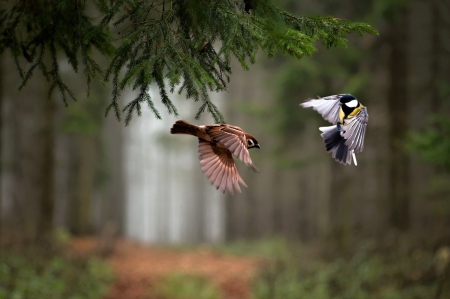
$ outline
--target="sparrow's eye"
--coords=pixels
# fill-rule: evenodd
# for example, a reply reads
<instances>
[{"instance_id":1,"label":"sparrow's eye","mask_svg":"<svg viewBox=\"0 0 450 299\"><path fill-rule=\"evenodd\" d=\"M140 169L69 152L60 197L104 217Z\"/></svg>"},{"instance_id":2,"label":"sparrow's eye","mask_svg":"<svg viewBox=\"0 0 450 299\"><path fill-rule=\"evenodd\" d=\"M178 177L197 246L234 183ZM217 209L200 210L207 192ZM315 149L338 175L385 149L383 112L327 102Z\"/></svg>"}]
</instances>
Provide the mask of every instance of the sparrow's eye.
<instances>
[{"instance_id":1,"label":"sparrow's eye","mask_svg":"<svg viewBox=\"0 0 450 299\"><path fill-rule=\"evenodd\" d=\"M250 139L246 142L248 142L248 145L249 147L254 146L254 142Z\"/></svg>"}]
</instances>

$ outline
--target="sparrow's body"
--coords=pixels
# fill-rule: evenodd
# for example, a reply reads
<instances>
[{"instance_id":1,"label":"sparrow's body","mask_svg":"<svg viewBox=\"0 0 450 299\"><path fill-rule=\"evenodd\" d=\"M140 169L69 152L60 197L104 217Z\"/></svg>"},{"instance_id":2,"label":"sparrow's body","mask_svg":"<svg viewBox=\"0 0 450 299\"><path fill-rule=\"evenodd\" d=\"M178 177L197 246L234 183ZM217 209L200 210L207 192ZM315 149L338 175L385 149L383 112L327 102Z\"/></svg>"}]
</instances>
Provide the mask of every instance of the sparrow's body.
<instances>
[{"instance_id":1,"label":"sparrow's body","mask_svg":"<svg viewBox=\"0 0 450 299\"><path fill-rule=\"evenodd\" d=\"M363 151L365 133L368 117L367 108L362 105L355 97L349 94L340 94L307 101L299 105L305 108L311 107L322 115L324 119L332 123L333 126L318 128L324 133L320 134L323 138L326 146L327 152L331 152L334 159L339 162L346 165L350 165L352 155L355 166L357 163L355 153Z\"/></svg>"},{"instance_id":2,"label":"sparrow's body","mask_svg":"<svg viewBox=\"0 0 450 299\"><path fill-rule=\"evenodd\" d=\"M171 134L185 134L195 136L199 138L199 158L203 173L217 189L221 189L224 194L227 187L232 196L234 193L234 188L241 193L239 182L246 186L238 171L232 155L236 156L255 172L260 172L251 161L248 151L251 148L260 148L257 140L251 135L246 133L240 128L235 126L224 124L220 125L216 124L199 126L191 124L182 120L178 120L171 129Z\"/></svg>"}]
</instances>

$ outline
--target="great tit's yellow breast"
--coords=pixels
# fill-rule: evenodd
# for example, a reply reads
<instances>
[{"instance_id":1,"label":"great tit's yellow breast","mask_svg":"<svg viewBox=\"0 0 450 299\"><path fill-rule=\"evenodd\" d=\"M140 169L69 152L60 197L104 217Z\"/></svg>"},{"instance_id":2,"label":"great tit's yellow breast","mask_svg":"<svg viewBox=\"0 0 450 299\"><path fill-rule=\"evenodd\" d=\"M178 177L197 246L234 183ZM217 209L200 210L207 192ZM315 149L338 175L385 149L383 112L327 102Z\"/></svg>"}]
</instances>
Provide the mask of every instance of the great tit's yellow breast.
<instances>
[{"instance_id":1,"label":"great tit's yellow breast","mask_svg":"<svg viewBox=\"0 0 450 299\"><path fill-rule=\"evenodd\" d=\"M342 125L344 122L345 114L341 106L339 109L339 121Z\"/></svg>"},{"instance_id":2,"label":"great tit's yellow breast","mask_svg":"<svg viewBox=\"0 0 450 299\"><path fill-rule=\"evenodd\" d=\"M345 119L350 119L354 117L356 115L363 109L366 108L362 105L359 106L352 110L353 111L346 116L344 114L342 111L342 109L340 109L339 114L341 123L345 123L342 121ZM343 116L341 116L341 111L342 113Z\"/></svg>"},{"instance_id":3,"label":"great tit's yellow breast","mask_svg":"<svg viewBox=\"0 0 450 299\"><path fill-rule=\"evenodd\" d=\"M347 117L349 119L353 117L361 111L364 107L365 106L361 105L360 106L355 108Z\"/></svg>"}]
</instances>

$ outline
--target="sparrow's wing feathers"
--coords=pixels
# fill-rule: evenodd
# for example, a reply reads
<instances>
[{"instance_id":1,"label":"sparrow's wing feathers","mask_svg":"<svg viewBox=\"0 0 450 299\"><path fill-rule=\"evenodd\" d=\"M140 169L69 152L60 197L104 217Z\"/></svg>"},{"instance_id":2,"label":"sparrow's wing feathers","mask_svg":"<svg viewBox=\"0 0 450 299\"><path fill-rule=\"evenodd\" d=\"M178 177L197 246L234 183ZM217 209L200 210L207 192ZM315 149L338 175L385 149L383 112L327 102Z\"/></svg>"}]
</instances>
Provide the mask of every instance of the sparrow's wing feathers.
<instances>
[{"instance_id":1,"label":"sparrow's wing feathers","mask_svg":"<svg viewBox=\"0 0 450 299\"><path fill-rule=\"evenodd\" d=\"M227 187L227 188L231 195L234 192L233 187L233 181L234 180L230 179L226 181ZM230 178L234 176L236 174L233 172L233 168L228 167L229 169L228 168ZM240 188L239 191L240 193Z\"/></svg>"},{"instance_id":2,"label":"sparrow's wing feathers","mask_svg":"<svg viewBox=\"0 0 450 299\"><path fill-rule=\"evenodd\" d=\"M242 179L238 171L230 151L228 149L217 146L213 143L199 138L199 158L201 167L203 173L215 187L225 193L226 189L233 195L235 188L238 192L242 192L238 183L242 183L246 188L247 186Z\"/></svg>"},{"instance_id":3,"label":"sparrow's wing feathers","mask_svg":"<svg viewBox=\"0 0 450 299\"><path fill-rule=\"evenodd\" d=\"M303 108L312 108L322 115L323 118L333 124L337 124L339 121L339 117L340 99L342 95L333 95L317 99L313 99L300 104Z\"/></svg>"},{"instance_id":4,"label":"sparrow's wing feathers","mask_svg":"<svg viewBox=\"0 0 450 299\"><path fill-rule=\"evenodd\" d=\"M354 150L354 152L361 152L364 148L364 140L368 117L367 109L364 106L355 116L350 119L345 121L345 123L342 127L344 131L343 136L346 140L345 144L349 147L349 150Z\"/></svg>"},{"instance_id":5,"label":"sparrow's wing feathers","mask_svg":"<svg viewBox=\"0 0 450 299\"><path fill-rule=\"evenodd\" d=\"M260 172L258 168L252 163L247 147L247 140L244 131L238 127L232 126L224 126L220 127L213 127L207 132L215 142L223 144L231 153L242 161L250 168L255 172Z\"/></svg>"}]
</instances>

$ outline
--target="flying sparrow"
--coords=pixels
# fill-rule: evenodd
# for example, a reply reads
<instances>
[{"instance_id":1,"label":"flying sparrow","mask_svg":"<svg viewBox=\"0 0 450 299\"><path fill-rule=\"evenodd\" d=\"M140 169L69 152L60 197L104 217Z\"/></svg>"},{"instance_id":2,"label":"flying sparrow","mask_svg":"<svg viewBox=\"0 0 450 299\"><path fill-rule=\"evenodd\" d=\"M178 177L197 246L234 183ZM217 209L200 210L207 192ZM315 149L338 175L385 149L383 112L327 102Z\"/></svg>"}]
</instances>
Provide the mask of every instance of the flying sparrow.
<instances>
[{"instance_id":1,"label":"flying sparrow","mask_svg":"<svg viewBox=\"0 0 450 299\"><path fill-rule=\"evenodd\" d=\"M238 171L234 160L232 154L244 162L250 168L255 172L260 172L251 161L248 149L255 148L260 148L257 140L251 135L245 132L239 127L226 124L217 124L197 126L189 123L183 120L179 120L171 127L170 134L184 134L196 136L199 140L198 150L200 163L203 173L215 187L224 193L227 188L232 196L234 193L234 188L241 193L239 182L247 187L240 175Z\"/></svg>"},{"instance_id":2,"label":"flying sparrow","mask_svg":"<svg viewBox=\"0 0 450 299\"><path fill-rule=\"evenodd\" d=\"M327 152L331 152L334 159L340 163L347 165L351 165L351 155L353 158L354 164L357 165L355 152L362 152L364 147L364 140L368 116L367 108L360 103L355 97L349 94L339 94L311 100L305 102L300 104L302 107L307 108L311 107L323 116L323 118L333 124L333 126L323 127L318 128L322 132L321 136L323 137Z\"/></svg>"}]
</instances>

